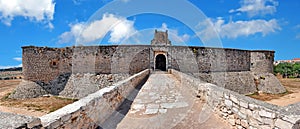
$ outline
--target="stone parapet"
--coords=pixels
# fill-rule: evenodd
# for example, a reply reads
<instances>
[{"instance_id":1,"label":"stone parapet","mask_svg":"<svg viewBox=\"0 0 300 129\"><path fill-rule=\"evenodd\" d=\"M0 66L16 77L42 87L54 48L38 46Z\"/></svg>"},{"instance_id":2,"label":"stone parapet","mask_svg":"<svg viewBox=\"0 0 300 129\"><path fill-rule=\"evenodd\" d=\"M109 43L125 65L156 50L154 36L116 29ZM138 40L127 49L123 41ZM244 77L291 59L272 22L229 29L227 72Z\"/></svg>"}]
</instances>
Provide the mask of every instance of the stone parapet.
<instances>
[{"instance_id":1,"label":"stone parapet","mask_svg":"<svg viewBox=\"0 0 300 129\"><path fill-rule=\"evenodd\" d=\"M262 101L256 100L251 98L223 88L224 87L219 87L213 84L203 82L199 79L193 77L189 75L175 70L171 70L171 72L174 76L180 80L183 86L187 86L187 88L194 88L194 95L199 97L204 100L208 106L212 109L222 118L236 128L240 128L271 129L275 128L280 129L284 129L299 128L300 118L300 112L299 107L300 103L293 104L288 106L282 107L266 103Z\"/></svg>"}]
</instances>

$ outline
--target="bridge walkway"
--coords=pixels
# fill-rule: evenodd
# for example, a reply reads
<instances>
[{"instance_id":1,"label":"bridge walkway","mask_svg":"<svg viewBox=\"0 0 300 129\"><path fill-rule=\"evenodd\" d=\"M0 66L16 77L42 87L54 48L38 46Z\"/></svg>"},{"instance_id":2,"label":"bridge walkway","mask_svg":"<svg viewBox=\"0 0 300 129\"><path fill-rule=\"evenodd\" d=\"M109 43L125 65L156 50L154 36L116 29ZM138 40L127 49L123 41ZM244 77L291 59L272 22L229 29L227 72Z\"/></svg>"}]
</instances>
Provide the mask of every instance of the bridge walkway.
<instances>
[{"instance_id":1,"label":"bridge walkway","mask_svg":"<svg viewBox=\"0 0 300 129\"><path fill-rule=\"evenodd\" d=\"M177 129L186 128L195 128L199 129L202 128L209 129L214 128L223 129L232 128L224 122L209 110L200 99L193 96L191 92L180 83L172 74L168 74L163 72L158 72L151 74L146 83L142 87L138 93L136 97L132 103L129 110L116 126L116 128L121 129L160 129L179 128Z\"/></svg>"}]
</instances>

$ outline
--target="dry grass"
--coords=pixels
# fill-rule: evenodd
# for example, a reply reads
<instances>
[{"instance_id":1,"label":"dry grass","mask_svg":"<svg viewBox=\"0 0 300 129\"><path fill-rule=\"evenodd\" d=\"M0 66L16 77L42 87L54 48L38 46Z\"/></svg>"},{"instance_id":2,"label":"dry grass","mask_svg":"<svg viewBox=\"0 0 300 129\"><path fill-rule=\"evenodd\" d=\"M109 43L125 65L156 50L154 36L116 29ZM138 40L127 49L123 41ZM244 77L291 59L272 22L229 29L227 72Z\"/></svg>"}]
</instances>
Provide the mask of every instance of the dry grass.
<instances>
[{"instance_id":1,"label":"dry grass","mask_svg":"<svg viewBox=\"0 0 300 129\"><path fill-rule=\"evenodd\" d=\"M294 93L296 93L300 92L300 78L292 78L294 79L286 78L282 78L278 77L278 78L282 85L286 88L287 92L279 94L272 94L260 93L262 94L255 93L250 95L246 95L252 98L264 101L269 101L274 99L278 99L282 97L283 96Z\"/></svg>"},{"instance_id":2,"label":"dry grass","mask_svg":"<svg viewBox=\"0 0 300 129\"><path fill-rule=\"evenodd\" d=\"M9 99L8 97L10 93L14 92L14 90L21 80L0 80L0 106L6 107L9 108L16 108L25 109L29 111L35 111L47 113L52 112L67 105L76 101L78 101L76 99L72 99L57 97L53 96L49 97L44 97L25 99Z\"/></svg>"},{"instance_id":3,"label":"dry grass","mask_svg":"<svg viewBox=\"0 0 300 129\"><path fill-rule=\"evenodd\" d=\"M69 99L52 96L50 97L44 97L25 99L10 99L6 97L3 97L0 101L0 105L3 106L10 107L21 108L29 110L39 111L43 112L48 113L52 112L67 105L76 101L75 99Z\"/></svg>"},{"instance_id":4,"label":"dry grass","mask_svg":"<svg viewBox=\"0 0 300 129\"><path fill-rule=\"evenodd\" d=\"M273 99L278 99L283 96L289 94L293 93L288 91L287 92L279 94L275 94L261 93L260 94L258 93L251 94L246 96L248 96L255 99L263 101L269 101Z\"/></svg>"}]
</instances>

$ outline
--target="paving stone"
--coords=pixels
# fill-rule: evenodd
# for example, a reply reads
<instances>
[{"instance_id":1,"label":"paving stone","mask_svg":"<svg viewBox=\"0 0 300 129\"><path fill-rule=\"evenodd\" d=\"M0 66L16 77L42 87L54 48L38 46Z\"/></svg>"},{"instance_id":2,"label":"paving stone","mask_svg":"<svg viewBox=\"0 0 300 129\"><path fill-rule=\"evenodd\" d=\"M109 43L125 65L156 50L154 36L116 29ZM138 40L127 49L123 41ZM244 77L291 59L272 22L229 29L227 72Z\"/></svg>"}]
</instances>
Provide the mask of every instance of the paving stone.
<instances>
[{"instance_id":1,"label":"paving stone","mask_svg":"<svg viewBox=\"0 0 300 129\"><path fill-rule=\"evenodd\" d=\"M283 129L291 129L293 125L290 123L286 121L279 119L278 118L275 122L275 126L280 128Z\"/></svg>"},{"instance_id":2,"label":"paving stone","mask_svg":"<svg viewBox=\"0 0 300 129\"><path fill-rule=\"evenodd\" d=\"M148 109L158 109L159 107L159 105L157 104L149 104L145 107Z\"/></svg>"},{"instance_id":3,"label":"paving stone","mask_svg":"<svg viewBox=\"0 0 300 129\"><path fill-rule=\"evenodd\" d=\"M167 111L167 109L159 109L159 112L162 113L166 113Z\"/></svg>"},{"instance_id":4,"label":"paving stone","mask_svg":"<svg viewBox=\"0 0 300 129\"><path fill-rule=\"evenodd\" d=\"M145 110L144 114L149 115L150 114L154 114L158 113L158 109L146 109L146 112Z\"/></svg>"},{"instance_id":5,"label":"paving stone","mask_svg":"<svg viewBox=\"0 0 300 129\"><path fill-rule=\"evenodd\" d=\"M143 104L133 104L132 107L132 109L136 110L140 110L145 108L145 105Z\"/></svg>"}]
</instances>

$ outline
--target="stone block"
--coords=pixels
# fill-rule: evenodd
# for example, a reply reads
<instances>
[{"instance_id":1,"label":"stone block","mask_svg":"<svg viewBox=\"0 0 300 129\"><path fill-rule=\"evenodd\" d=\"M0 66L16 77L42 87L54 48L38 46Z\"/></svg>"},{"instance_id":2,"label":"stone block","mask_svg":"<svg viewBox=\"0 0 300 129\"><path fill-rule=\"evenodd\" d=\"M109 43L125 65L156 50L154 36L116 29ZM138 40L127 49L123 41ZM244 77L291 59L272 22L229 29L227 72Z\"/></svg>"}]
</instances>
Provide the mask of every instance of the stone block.
<instances>
[{"instance_id":1,"label":"stone block","mask_svg":"<svg viewBox=\"0 0 300 129\"><path fill-rule=\"evenodd\" d=\"M230 96L230 101L231 99L234 103L239 104L239 102L237 98L235 96L231 95Z\"/></svg>"},{"instance_id":2,"label":"stone block","mask_svg":"<svg viewBox=\"0 0 300 129\"><path fill-rule=\"evenodd\" d=\"M225 99L229 99L229 95L224 93L224 97Z\"/></svg>"},{"instance_id":3,"label":"stone block","mask_svg":"<svg viewBox=\"0 0 300 129\"><path fill-rule=\"evenodd\" d=\"M231 119L233 118L229 119L228 118L228 122L233 126L235 125L235 119Z\"/></svg>"},{"instance_id":4,"label":"stone block","mask_svg":"<svg viewBox=\"0 0 300 129\"><path fill-rule=\"evenodd\" d=\"M232 111L237 114L239 112L238 108L234 107L233 106Z\"/></svg>"},{"instance_id":5,"label":"stone block","mask_svg":"<svg viewBox=\"0 0 300 129\"><path fill-rule=\"evenodd\" d=\"M272 126L273 124L274 126L274 120L269 118L262 118L264 124L267 124Z\"/></svg>"},{"instance_id":6,"label":"stone block","mask_svg":"<svg viewBox=\"0 0 300 129\"><path fill-rule=\"evenodd\" d=\"M235 122L238 126L239 125L241 124L241 120L240 119L236 119Z\"/></svg>"},{"instance_id":7,"label":"stone block","mask_svg":"<svg viewBox=\"0 0 300 129\"><path fill-rule=\"evenodd\" d=\"M231 101L227 99L226 98L224 102L227 107L230 108L232 107L232 101Z\"/></svg>"},{"instance_id":8,"label":"stone block","mask_svg":"<svg viewBox=\"0 0 300 129\"><path fill-rule=\"evenodd\" d=\"M272 129L270 125L260 125L259 128L262 129Z\"/></svg>"},{"instance_id":9,"label":"stone block","mask_svg":"<svg viewBox=\"0 0 300 129\"><path fill-rule=\"evenodd\" d=\"M240 119L247 119L247 116L241 112L238 112L238 115Z\"/></svg>"},{"instance_id":10,"label":"stone block","mask_svg":"<svg viewBox=\"0 0 300 129\"><path fill-rule=\"evenodd\" d=\"M283 117L282 120L287 121L291 123L296 123L300 118L300 116L298 115L287 115Z\"/></svg>"},{"instance_id":11,"label":"stone block","mask_svg":"<svg viewBox=\"0 0 300 129\"><path fill-rule=\"evenodd\" d=\"M293 126L294 125L290 123L281 119L277 119L275 122L275 126L280 128L283 129L291 129Z\"/></svg>"},{"instance_id":12,"label":"stone block","mask_svg":"<svg viewBox=\"0 0 300 129\"><path fill-rule=\"evenodd\" d=\"M241 125L237 125L236 128L239 129L244 129Z\"/></svg>"},{"instance_id":13,"label":"stone block","mask_svg":"<svg viewBox=\"0 0 300 129\"><path fill-rule=\"evenodd\" d=\"M240 101L240 106L246 108L248 108L248 102Z\"/></svg>"},{"instance_id":14,"label":"stone block","mask_svg":"<svg viewBox=\"0 0 300 129\"><path fill-rule=\"evenodd\" d=\"M263 109L262 108L259 112L259 115L263 117L271 118L275 118L276 116L276 114L265 110Z\"/></svg>"},{"instance_id":15,"label":"stone block","mask_svg":"<svg viewBox=\"0 0 300 129\"><path fill-rule=\"evenodd\" d=\"M251 126L249 126L249 129L258 129L258 128Z\"/></svg>"},{"instance_id":16,"label":"stone block","mask_svg":"<svg viewBox=\"0 0 300 129\"><path fill-rule=\"evenodd\" d=\"M154 114L158 113L158 109L146 109L145 113L143 114L149 115L150 114Z\"/></svg>"},{"instance_id":17,"label":"stone block","mask_svg":"<svg viewBox=\"0 0 300 129\"><path fill-rule=\"evenodd\" d=\"M248 124L247 120L241 120L241 125L245 128L249 128L249 124Z\"/></svg>"},{"instance_id":18,"label":"stone block","mask_svg":"<svg viewBox=\"0 0 300 129\"><path fill-rule=\"evenodd\" d=\"M258 109L258 106L254 104L249 104L248 107L249 105L249 109L254 110Z\"/></svg>"},{"instance_id":19,"label":"stone block","mask_svg":"<svg viewBox=\"0 0 300 129\"><path fill-rule=\"evenodd\" d=\"M258 111L253 111L252 114L253 114L252 117L256 120L260 122L262 122L262 118L260 116Z\"/></svg>"},{"instance_id":20,"label":"stone block","mask_svg":"<svg viewBox=\"0 0 300 129\"><path fill-rule=\"evenodd\" d=\"M28 129L29 128L33 128L36 127L41 126L41 120L39 119L34 119L34 120L28 123L27 124Z\"/></svg>"}]
</instances>

